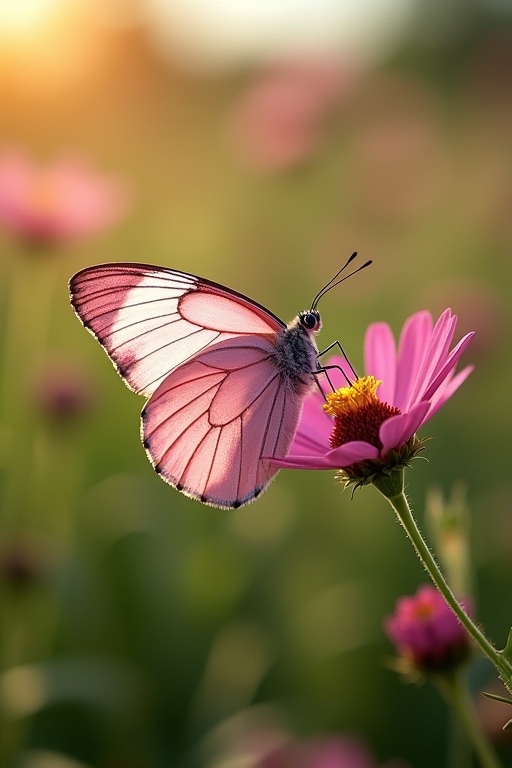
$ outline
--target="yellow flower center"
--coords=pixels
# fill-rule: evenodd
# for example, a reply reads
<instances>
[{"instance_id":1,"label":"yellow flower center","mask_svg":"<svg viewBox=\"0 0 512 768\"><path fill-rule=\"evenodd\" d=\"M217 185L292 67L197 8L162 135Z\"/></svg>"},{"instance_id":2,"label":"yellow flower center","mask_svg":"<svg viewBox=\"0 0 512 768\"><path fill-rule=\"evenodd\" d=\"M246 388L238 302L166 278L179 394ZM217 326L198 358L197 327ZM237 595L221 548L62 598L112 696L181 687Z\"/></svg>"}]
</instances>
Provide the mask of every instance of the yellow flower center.
<instances>
[{"instance_id":1,"label":"yellow flower center","mask_svg":"<svg viewBox=\"0 0 512 768\"><path fill-rule=\"evenodd\" d=\"M327 414L331 416L340 416L344 414L354 413L361 407L374 403L379 402L376 393L377 388L382 382L377 380L372 376L368 376L357 379L351 386L341 388L332 393L326 394L326 402L323 407Z\"/></svg>"},{"instance_id":2,"label":"yellow flower center","mask_svg":"<svg viewBox=\"0 0 512 768\"><path fill-rule=\"evenodd\" d=\"M382 382L377 380L372 376L366 376L355 381L350 386L339 389L332 393L326 395L326 402L323 407L327 414L334 417L334 427L330 440L331 447L335 448L352 441L362 441L370 443L380 450L382 446L379 435L380 428L383 422L392 416L400 414L400 409L379 400L375 392Z\"/></svg>"}]
</instances>

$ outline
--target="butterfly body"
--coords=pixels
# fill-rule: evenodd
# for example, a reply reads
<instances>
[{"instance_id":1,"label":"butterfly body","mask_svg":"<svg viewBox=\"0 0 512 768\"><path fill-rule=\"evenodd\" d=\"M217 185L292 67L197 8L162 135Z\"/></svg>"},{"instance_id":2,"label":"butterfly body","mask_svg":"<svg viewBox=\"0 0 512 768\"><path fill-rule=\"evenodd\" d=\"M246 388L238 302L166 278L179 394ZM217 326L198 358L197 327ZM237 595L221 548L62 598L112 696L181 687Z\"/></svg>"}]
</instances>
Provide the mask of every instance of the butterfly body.
<instances>
[{"instance_id":1,"label":"butterfly body","mask_svg":"<svg viewBox=\"0 0 512 768\"><path fill-rule=\"evenodd\" d=\"M281 374L283 381L283 385L299 394L305 394L310 390L313 383L312 371L315 371L317 367L318 349L313 334L318 332L320 325L312 332L303 325L300 318L309 313L301 313L282 331L277 336L272 361Z\"/></svg>"},{"instance_id":2,"label":"butterfly body","mask_svg":"<svg viewBox=\"0 0 512 768\"><path fill-rule=\"evenodd\" d=\"M266 488L278 471L270 459L287 455L300 419L304 398L313 386L318 354L314 336L321 328L320 314L315 310L300 313L289 325L251 299L225 287L190 274L144 264L116 263L86 268L70 279L71 303L84 326L98 339L128 387L148 398L142 412L141 433L143 445L154 468L166 482L194 499L221 508L236 508L255 500Z\"/></svg>"}]
</instances>

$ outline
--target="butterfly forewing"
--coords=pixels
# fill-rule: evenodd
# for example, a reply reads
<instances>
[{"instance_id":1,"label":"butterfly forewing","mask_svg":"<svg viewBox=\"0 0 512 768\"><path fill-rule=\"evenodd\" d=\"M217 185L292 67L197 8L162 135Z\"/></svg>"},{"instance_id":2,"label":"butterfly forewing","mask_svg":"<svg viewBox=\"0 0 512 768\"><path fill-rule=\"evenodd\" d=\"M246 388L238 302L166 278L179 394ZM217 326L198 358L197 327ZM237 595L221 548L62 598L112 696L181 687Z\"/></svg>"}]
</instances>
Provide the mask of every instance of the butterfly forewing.
<instances>
[{"instance_id":1,"label":"butterfly forewing","mask_svg":"<svg viewBox=\"0 0 512 768\"><path fill-rule=\"evenodd\" d=\"M273 343L264 337L249 336L225 341L199 354L170 374L148 401L143 411L142 432L145 447L156 470L167 482L191 496L211 505L229 508L242 506L257 497L277 472L267 457L285 455L293 437L301 413L302 399L293 391L288 391L286 384L272 360Z\"/></svg>"},{"instance_id":2,"label":"butterfly forewing","mask_svg":"<svg viewBox=\"0 0 512 768\"><path fill-rule=\"evenodd\" d=\"M273 334L284 328L284 324L274 315L246 297L221 286L195 276L173 270L141 264L118 264L114 263L88 268L76 274L70 282L71 301L81 321L99 340L128 386L138 393L150 396L170 372L199 352L216 343L243 334Z\"/></svg>"}]
</instances>

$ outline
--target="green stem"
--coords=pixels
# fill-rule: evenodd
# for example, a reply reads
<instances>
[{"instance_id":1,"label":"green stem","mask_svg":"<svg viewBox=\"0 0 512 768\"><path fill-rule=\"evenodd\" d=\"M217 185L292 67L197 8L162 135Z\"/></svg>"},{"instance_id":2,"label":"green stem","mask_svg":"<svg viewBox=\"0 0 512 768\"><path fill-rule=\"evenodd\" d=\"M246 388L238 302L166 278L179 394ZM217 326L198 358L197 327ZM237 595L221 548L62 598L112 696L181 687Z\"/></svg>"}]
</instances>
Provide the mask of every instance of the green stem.
<instances>
[{"instance_id":1,"label":"green stem","mask_svg":"<svg viewBox=\"0 0 512 768\"><path fill-rule=\"evenodd\" d=\"M471 619L457 600L444 578L434 558L424 540L418 528L403 489L388 496L391 489L388 482L382 489L378 482L374 482L379 491L385 496L395 511L400 522L413 545L418 556L434 583L458 618L480 649L494 665L508 690L512 694L512 666L508 661L490 642L480 629Z\"/></svg>"},{"instance_id":2,"label":"green stem","mask_svg":"<svg viewBox=\"0 0 512 768\"><path fill-rule=\"evenodd\" d=\"M502 768L501 762L482 730L469 697L466 686L460 674L456 673L453 675L436 678L436 683L456 714L480 762L482 768Z\"/></svg>"}]
</instances>

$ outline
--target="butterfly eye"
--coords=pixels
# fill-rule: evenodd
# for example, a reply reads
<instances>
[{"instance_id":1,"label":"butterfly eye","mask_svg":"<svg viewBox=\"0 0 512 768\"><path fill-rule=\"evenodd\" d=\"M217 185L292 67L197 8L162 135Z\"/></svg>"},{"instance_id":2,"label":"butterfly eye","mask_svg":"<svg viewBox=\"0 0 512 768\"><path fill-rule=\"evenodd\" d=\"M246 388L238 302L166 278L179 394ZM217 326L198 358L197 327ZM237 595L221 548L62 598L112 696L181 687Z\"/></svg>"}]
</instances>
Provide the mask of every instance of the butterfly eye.
<instances>
[{"instance_id":1,"label":"butterfly eye","mask_svg":"<svg viewBox=\"0 0 512 768\"><path fill-rule=\"evenodd\" d=\"M319 329L321 321L319 313L315 311L311 311L300 314L300 319L301 325L309 331L313 331Z\"/></svg>"}]
</instances>

